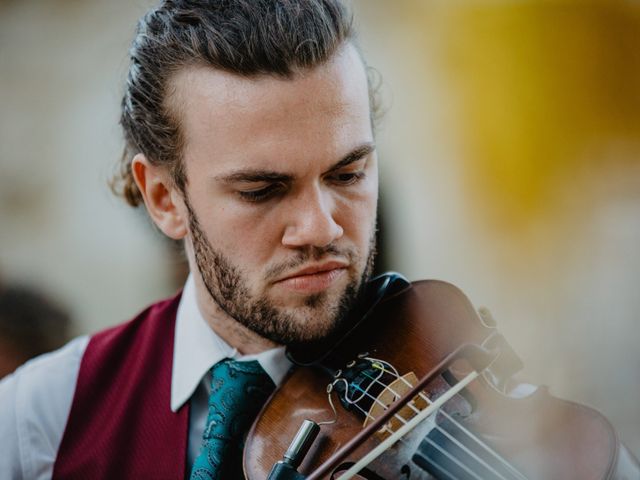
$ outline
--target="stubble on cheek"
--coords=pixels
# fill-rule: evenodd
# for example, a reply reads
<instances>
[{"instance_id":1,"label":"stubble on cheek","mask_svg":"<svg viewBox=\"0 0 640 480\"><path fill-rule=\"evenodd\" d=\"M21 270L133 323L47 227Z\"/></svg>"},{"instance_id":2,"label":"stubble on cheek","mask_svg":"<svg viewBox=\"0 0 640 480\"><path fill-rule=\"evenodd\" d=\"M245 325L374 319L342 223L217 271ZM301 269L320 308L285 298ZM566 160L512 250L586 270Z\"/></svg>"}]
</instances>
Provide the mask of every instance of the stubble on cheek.
<instances>
[{"instance_id":1,"label":"stubble on cheek","mask_svg":"<svg viewBox=\"0 0 640 480\"><path fill-rule=\"evenodd\" d=\"M214 249L201 228L193 209L185 195L185 202L189 215L189 224L196 264L204 284L212 300L231 318L263 337L280 344L300 343L319 339L327 335L340 326L353 306L358 301L366 281L371 274L375 249L375 239L371 240L364 265L364 271L360 272L363 262L354 250L341 250L334 246L300 250L294 258L268 268L265 277L265 289L258 293L252 293L246 275L220 252ZM347 285L339 292L323 292L305 297L298 306L277 306L270 297L268 289L272 279L311 260L320 260L328 255L338 255L348 258L353 269L349 268L349 279Z\"/></svg>"}]
</instances>

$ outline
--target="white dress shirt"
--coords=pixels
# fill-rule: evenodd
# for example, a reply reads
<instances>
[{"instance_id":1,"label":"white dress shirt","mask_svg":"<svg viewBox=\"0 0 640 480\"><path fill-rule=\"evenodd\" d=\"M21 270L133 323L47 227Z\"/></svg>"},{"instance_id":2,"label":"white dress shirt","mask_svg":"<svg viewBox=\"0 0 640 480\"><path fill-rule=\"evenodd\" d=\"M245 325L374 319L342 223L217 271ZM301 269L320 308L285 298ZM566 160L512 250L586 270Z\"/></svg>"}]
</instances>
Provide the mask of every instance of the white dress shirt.
<instances>
[{"instance_id":1,"label":"white dress shirt","mask_svg":"<svg viewBox=\"0 0 640 480\"><path fill-rule=\"evenodd\" d=\"M11 375L0 381L0 478L4 480L43 480L51 478L58 450L70 411L81 361L89 339L88 335L74 339L59 350L41 356L27 363ZM199 452L208 410L208 399L210 391L210 378L207 374L212 366L224 358L234 358L238 360L257 360L276 385L280 385L291 365L284 355L284 346L253 355L242 356L225 342L208 326L197 305L194 281L190 276L185 285L177 312L171 385L171 410L176 411L187 401L191 402L187 462L190 466Z\"/></svg>"}]
</instances>

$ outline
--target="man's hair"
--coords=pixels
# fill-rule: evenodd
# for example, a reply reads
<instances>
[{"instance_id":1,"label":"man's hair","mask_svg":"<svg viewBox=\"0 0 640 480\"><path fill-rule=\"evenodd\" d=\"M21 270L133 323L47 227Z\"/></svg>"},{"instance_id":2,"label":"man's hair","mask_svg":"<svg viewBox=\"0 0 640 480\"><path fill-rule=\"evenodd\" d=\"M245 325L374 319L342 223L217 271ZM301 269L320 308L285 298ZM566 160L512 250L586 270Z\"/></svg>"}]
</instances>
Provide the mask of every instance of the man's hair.
<instances>
[{"instance_id":1,"label":"man's hair","mask_svg":"<svg viewBox=\"0 0 640 480\"><path fill-rule=\"evenodd\" d=\"M121 122L126 143L118 174L113 179L112 188L133 206L140 205L142 198L132 176L131 160L138 153L143 153L151 163L167 167L176 186L184 192L186 180L181 154L183 141L179 118L169 107L168 100L171 77L178 71L188 66L203 65L246 77L269 75L290 78L299 70L313 68L326 62L346 42L355 42L351 15L340 0L166 0L143 16L139 22L130 52L131 61L122 102Z\"/></svg>"}]
</instances>

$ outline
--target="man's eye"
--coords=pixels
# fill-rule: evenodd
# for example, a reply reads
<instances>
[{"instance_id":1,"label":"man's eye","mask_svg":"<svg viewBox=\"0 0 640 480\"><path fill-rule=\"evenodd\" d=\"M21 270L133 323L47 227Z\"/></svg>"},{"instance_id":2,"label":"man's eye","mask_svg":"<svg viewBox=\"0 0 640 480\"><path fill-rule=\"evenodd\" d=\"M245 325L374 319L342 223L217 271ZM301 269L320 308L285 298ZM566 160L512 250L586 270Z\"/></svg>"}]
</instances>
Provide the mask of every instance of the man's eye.
<instances>
[{"instance_id":1,"label":"man's eye","mask_svg":"<svg viewBox=\"0 0 640 480\"><path fill-rule=\"evenodd\" d=\"M239 196L243 199L252 202L259 202L268 200L274 197L282 191L283 186L279 184L271 184L267 186L259 189L246 191L238 191Z\"/></svg>"},{"instance_id":2,"label":"man's eye","mask_svg":"<svg viewBox=\"0 0 640 480\"><path fill-rule=\"evenodd\" d=\"M357 171L359 172L354 172L336 173L330 176L330 180L336 184L345 185L350 185L354 184L360 180L365 177L365 173L361 171Z\"/></svg>"}]
</instances>

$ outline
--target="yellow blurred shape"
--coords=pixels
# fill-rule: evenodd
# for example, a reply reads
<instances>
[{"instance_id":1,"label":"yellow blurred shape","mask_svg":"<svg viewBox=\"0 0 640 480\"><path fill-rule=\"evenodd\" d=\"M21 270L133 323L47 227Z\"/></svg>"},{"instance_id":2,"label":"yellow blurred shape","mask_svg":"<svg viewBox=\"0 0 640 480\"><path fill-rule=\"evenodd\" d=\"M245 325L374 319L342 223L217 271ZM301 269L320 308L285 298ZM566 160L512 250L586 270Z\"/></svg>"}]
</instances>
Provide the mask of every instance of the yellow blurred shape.
<instances>
[{"instance_id":1,"label":"yellow blurred shape","mask_svg":"<svg viewBox=\"0 0 640 480\"><path fill-rule=\"evenodd\" d=\"M640 2L623 2L605 0L598 2L496 1L414 2L412 7L422 12L413 19L433 30L428 37L442 43L440 50L447 75L460 102L458 129L461 133L465 161L464 170L473 201L480 200L493 220L514 228L537 216L553 214L555 195L579 177L598 173L616 163L637 162L640 149ZM617 157L610 154L612 145L625 152Z\"/></svg>"}]
</instances>

